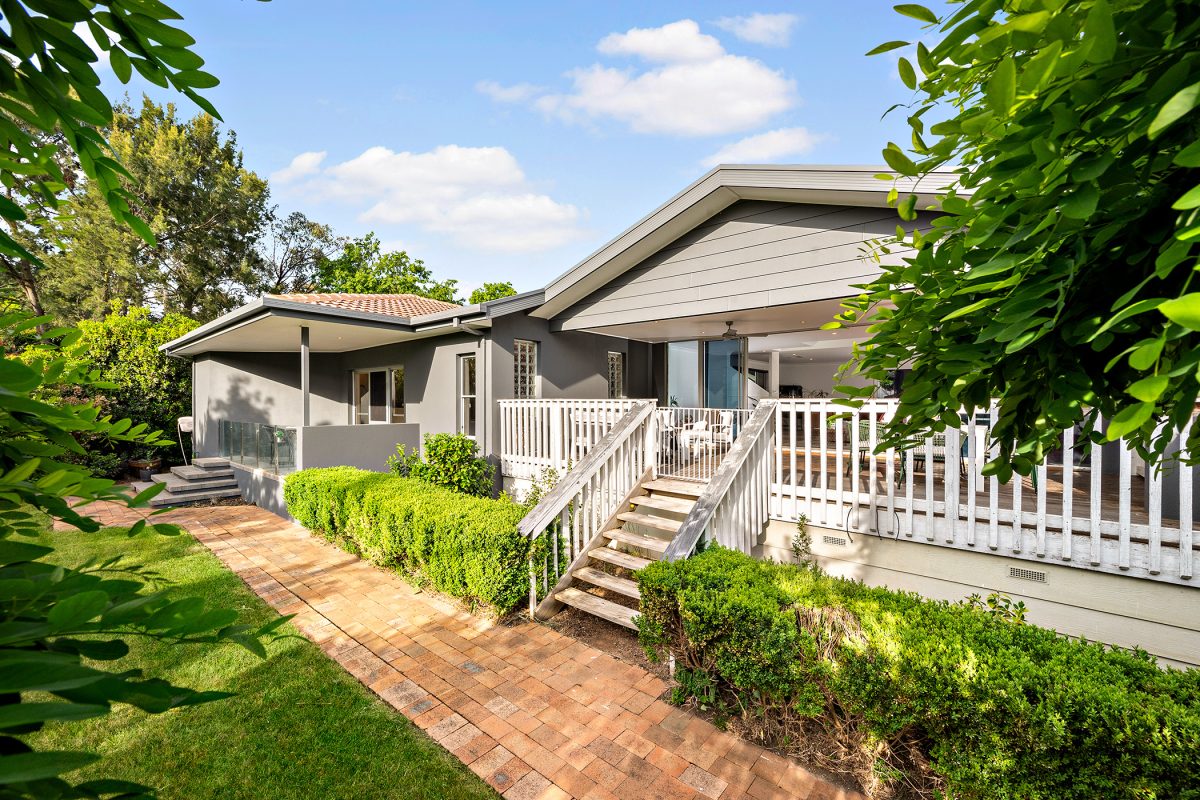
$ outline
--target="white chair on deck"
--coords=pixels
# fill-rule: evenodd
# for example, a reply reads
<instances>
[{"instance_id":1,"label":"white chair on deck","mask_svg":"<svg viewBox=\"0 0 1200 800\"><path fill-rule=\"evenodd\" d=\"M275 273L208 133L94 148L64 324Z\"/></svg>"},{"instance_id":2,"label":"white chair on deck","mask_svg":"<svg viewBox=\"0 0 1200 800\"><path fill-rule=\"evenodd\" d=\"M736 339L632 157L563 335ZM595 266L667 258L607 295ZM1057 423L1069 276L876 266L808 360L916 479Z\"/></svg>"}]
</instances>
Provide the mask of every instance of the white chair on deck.
<instances>
[{"instance_id":1,"label":"white chair on deck","mask_svg":"<svg viewBox=\"0 0 1200 800\"><path fill-rule=\"evenodd\" d=\"M718 417L718 422L710 430L710 438L712 443L718 445L731 446L734 438L734 411L720 411Z\"/></svg>"}]
</instances>

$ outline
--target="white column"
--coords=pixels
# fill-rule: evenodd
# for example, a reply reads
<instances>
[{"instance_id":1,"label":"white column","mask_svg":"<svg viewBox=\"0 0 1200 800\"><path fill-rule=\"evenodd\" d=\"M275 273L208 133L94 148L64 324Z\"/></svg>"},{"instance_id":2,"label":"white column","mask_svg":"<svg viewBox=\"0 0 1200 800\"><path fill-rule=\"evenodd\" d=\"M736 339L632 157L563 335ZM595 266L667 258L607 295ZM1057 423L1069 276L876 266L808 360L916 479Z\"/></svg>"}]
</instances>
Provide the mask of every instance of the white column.
<instances>
[{"instance_id":1,"label":"white column","mask_svg":"<svg viewBox=\"0 0 1200 800\"><path fill-rule=\"evenodd\" d=\"M302 409L302 426L306 427L310 425L310 349L309 328L301 325L300 332L300 345Z\"/></svg>"},{"instance_id":2,"label":"white column","mask_svg":"<svg viewBox=\"0 0 1200 800\"><path fill-rule=\"evenodd\" d=\"M780 398L781 374L781 353L777 350L771 350L769 356L769 389L771 398L776 399Z\"/></svg>"}]
</instances>

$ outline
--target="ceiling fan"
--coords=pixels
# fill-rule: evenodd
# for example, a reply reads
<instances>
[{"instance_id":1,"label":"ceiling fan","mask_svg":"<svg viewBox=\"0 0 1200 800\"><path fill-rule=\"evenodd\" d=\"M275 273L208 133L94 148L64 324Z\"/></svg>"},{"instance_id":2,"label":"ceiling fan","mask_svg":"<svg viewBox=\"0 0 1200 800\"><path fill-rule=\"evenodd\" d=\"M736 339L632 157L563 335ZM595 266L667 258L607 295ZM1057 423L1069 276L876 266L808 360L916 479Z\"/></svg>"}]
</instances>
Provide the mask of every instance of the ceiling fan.
<instances>
[{"instance_id":1,"label":"ceiling fan","mask_svg":"<svg viewBox=\"0 0 1200 800\"><path fill-rule=\"evenodd\" d=\"M738 332L733 326L733 321L727 321L726 323L727 329L722 333L721 338L727 340L740 338Z\"/></svg>"}]
</instances>

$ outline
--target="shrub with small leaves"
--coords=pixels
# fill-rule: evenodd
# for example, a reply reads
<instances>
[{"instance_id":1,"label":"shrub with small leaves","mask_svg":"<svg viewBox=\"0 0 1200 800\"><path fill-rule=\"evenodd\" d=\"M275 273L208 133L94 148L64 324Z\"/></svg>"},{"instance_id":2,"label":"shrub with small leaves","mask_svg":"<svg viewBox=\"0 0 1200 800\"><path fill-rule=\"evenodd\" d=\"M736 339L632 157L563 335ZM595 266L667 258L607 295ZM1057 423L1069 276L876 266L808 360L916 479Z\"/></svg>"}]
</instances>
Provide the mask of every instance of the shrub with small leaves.
<instances>
[{"instance_id":1,"label":"shrub with small leaves","mask_svg":"<svg viewBox=\"0 0 1200 800\"><path fill-rule=\"evenodd\" d=\"M489 497L493 494L495 469L488 460L479 456L477 444L473 438L460 434L441 433L424 435L424 460L416 449L407 454L404 445L399 445L396 453L387 460L389 471L401 477L412 477L425 482L477 497Z\"/></svg>"},{"instance_id":2,"label":"shrub with small leaves","mask_svg":"<svg viewBox=\"0 0 1200 800\"><path fill-rule=\"evenodd\" d=\"M516 605L528 592L530 544L516 529L526 510L509 500L466 496L455 490L435 486L416 478L378 473L346 467L301 470L285 478L284 496L288 512L305 527L380 565L401 571L407 576L472 605L481 604L502 613Z\"/></svg>"},{"instance_id":3,"label":"shrub with small leaves","mask_svg":"<svg viewBox=\"0 0 1200 800\"><path fill-rule=\"evenodd\" d=\"M763 562L717 546L684 561L655 563L636 573L641 595L640 640L653 658L671 652L681 673L676 698L735 714L756 736L785 751L823 740L829 750L803 753L830 769L852 774L875 796L885 797L903 785L954 798L1196 798L1200 759L1200 671L1161 670L1149 655L1066 638L1023 621L1023 608L999 596L980 604L939 602L829 576L801 566Z\"/></svg>"}]
</instances>

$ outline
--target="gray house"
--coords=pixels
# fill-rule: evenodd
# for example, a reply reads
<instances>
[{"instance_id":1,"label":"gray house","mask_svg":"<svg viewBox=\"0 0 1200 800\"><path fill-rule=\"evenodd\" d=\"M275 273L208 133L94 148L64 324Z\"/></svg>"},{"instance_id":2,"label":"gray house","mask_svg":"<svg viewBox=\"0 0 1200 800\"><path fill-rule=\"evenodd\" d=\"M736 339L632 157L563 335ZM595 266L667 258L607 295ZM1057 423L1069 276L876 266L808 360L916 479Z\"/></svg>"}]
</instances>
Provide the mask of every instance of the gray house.
<instances>
[{"instance_id":1,"label":"gray house","mask_svg":"<svg viewBox=\"0 0 1200 800\"><path fill-rule=\"evenodd\" d=\"M504 488L517 493L550 468L560 483L522 523L527 536L542 536L551 525L566 533L570 566L542 565L540 585L531 590L531 611L544 615L567 603L627 625L633 613L618 598L637 594L625 573L657 558L683 557L699 540L714 541L763 557L787 559L798 520L808 522L816 558L828 571L950 600L998 590L1027 602L1035 622L1103 641L1144 647L1172 662L1200 664L1200 596L1195 592L1192 469L1150 470L1121 442L1091 450L1081 447L1083 431L1063 431L1062 447L1034 478L1003 485L981 474L995 412L982 411L910 450L874 453L879 427L896 408L885 389L848 419L829 399L836 371L862 332L820 330L855 287L880 273L871 242L894 233L898 220L877 167L719 166L540 290L465 308L411 296L313 295L266 296L164 346L168 353L194 361L195 451L200 458L227 459L244 497L282 513L279 477L296 468L346 464L381 470L399 443L414 448L425 433L465 432L498 467ZM918 191L926 208L951 175L899 188Z\"/></svg>"}]
</instances>

